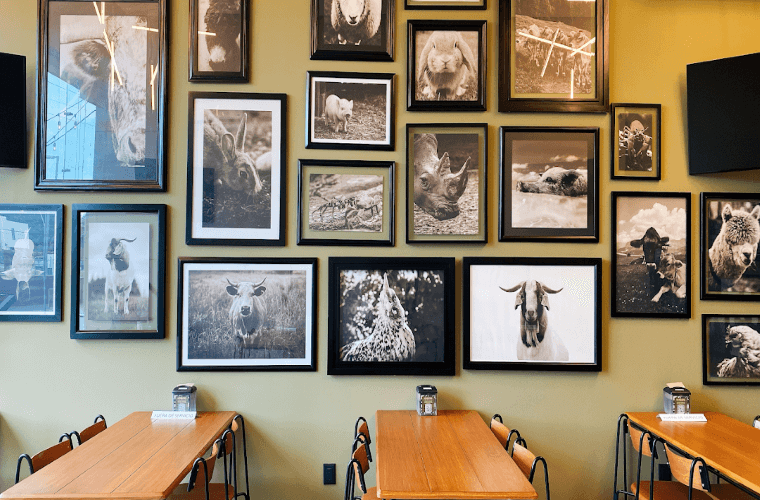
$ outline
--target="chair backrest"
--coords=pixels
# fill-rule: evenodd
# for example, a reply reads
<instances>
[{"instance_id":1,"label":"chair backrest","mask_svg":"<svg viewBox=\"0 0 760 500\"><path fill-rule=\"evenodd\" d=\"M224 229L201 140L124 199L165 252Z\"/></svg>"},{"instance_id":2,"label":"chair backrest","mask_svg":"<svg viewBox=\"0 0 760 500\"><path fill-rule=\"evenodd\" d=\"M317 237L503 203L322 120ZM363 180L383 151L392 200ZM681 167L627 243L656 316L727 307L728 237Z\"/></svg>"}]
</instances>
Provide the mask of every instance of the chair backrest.
<instances>
[{"instance_id":1,"label":"chair backrest","mask_svg":"<svg viewBox=\"0 0 760 500\"><path fill-rule=\"evenodd\" d=\"M516 436L515 443L520 443L527 448L527 444L516 429L510 429L504 424L501 415L495 413L490 423L490 429L505 450L511 453L509 446L512 437Z\"/></svg>"},{"instance_id":2,"label":"chair backrest","mask_svg":"<svg viewBox=\"0 0 760 500\"><path fill-rule=\"evenodd\" d=\"M687 458L675 452L665 443L665 448L673 478L691 488L709 492L710 488L708 472L705 461L700 457L692 459Z\"/></svg>"},{"instance_id":3,"label":"chair backrest","mask_svg":"<svg viewBox=\"0 0 760 500\"><path fill-rule=\"evenodd\" d=\"M30 475L38 471L64 455L73 449L73 443L69 434L65 434L60 437L58 444L41 451L30 458L26 453L20 456L17 463L15 482L18 483L20 479L20 471L22 462L26 460L29 465Z\"/></svg>"},{"instance_id":4,"label":"chair backrest","mask_svg":"<svg viewBox=\"0 0 760 500\"><path fill-rule=\"evenodd\" d=\"M364 435L364 441L366 445L366 450L368 461L372 463L372 456L371 451L369 446L372 442L366 419L360 415L355 424L355 429L354 438L355 442L352 448L352 453L356 446L356 440L360 435Z\"/></svg>"},{"instance_id":5,"label":"chair backrest","mask_svg":"<svg viewBox=\"0 0 760 500\"><path fill-rule=\"evenodd\" d=\"M643 456L652 457L652 437L650 433L639 429L629 424L628 427L634 449L638 452L640 451Z\"/></svg>"},{"instance_id":6,"label":"chair backrest","mask_svg":"<svg viewBox=\"0 0 760 500\"><path fill-rule=\"evenodd\" d=\"M534 478L537 464L542 463L544 468L546 500L550 500L550 494L548 470L547 464L544 458L540 456L537 457L525 447L517 443L513 444L513 453L512 457L518 467L528 480L532 483Z\"/></svg>"},{"instance_id":7,"label":"chair backrest","mask_svg":"<svg viewBox=\"0 0 760 500\"><path fill-rule=\"evenodd\" d=\"M244 465L244 472L246 487L245 495L246 499L250 499L250 493L248 473L248 467L247 448L245 427L245 423L242 415L236 414L233 418L230 428L233 433L237 433L239 429L242 436L242 445ZM233 466L233 470L235 470L235 475L233 483L237 497L237 484L236 480L237 466L237 458L235 454Z\"/></svg>"},{"instance_id":8,"label":"chair backrest","mask_svg":"<svg viewBox=\"0 0 760 500\"><path fill-rule=\"evenodd\" d=\"M217 459L222 458L224 465L224 490L226 493L229 489L228 470L228 456L231 456L234 445L234 433L228 429L213 443L210 458L205 458L201 457L194 462L188 483L188 492L193 490L198 482L202 482L205 486L206 499L209 500L209 490L208 485L212 478Z\"/></svg>"},{"instance_id":9,"label":"chair backrest","mask_svg":"<svg viewBox=\"0 0 760 500\"><path fill-rule=\"evenodd\" d=\"M356 446L352 453L351 459L348 464L346 474L346 485L345 489L344 500L354 500L355 496L354 494L356 485L358 483L362 493L367 493L367 489L365 479L365 475L369 469L369 463L366 448L366 444L360 441L360 437L358 435L353 444L361 443Z\"/></svg>"},{"instance_id":10,"label":"chair backrest","mask_svg":"<svg viewBox=\"0 0 760 500\"><path fill-rule=\"evenodd\" d=\"M82 445L81 444L87 441L107 428L106 421L102 415L98 415L95 419L93 424L83 430L77 434L78 440L78 444Z\"/></svg>"}]
</instances>

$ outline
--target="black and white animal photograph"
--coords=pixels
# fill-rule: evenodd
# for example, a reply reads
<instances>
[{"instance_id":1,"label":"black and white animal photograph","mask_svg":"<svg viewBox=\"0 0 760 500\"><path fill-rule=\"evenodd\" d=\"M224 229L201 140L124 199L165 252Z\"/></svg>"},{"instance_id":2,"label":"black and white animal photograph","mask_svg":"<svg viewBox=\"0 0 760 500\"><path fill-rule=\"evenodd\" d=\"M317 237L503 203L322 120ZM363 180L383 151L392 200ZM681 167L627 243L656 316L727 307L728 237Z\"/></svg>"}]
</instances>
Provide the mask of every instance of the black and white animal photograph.
<instances>
[{"instance_id":1,"label":"black and white animal photograph","mask_svg":"<svg viewBox=\"0 0 760 500\"><path fill-rule=\"evenodd\" d=\"M760 385L760 316L703 315L703 380L707 384Z\"/></svg>"},{"instance_id":2,"label":"black and white animal photograph","mask_svg":"<svg viewBox=\"0 0 760 500\"><path fill-rule=\"evenodd\" d=\"M619 112L615 118L618 125L618 168L622 171L636 171L651 172L653 163L653 115L648 113Z\"/></svg>"},{"instance_id":3,"label":"black and white animal photograph","mask_svg":"<svg viewBox=\"0 0 760 500\"><path fill-rule=\"evenodd\" d=\"M309 187L309 229L316 231L340 231L379 232L383 231L383 193L384 181L381 175L321 174L309 174Z\"/></svg>"},{"instance_id":4,"label":"black and white animal photograph","mask_svg":"<svg viewBox=\"0 0 760 500\"><path fill-rule=\"evenodd\" d=\"M214 73L220 73L218 81L225 81L225 76L232 76L232 80L245 76L246 57L248 0L191 0L191 30L195 30L191 37L191 71L190 80L208 80L214 77Z\"/></svg>"},{"instance_id":5,"label":"black and white animal photograph","mask_svg":"<svg viewBox=\"0 0 760 500\"><path fill-rule=\"evenodd\" d=\"M420 29L414 31L414 49L409 56L414 58L415 63L414 80L415 84L414 91L415 99L419 101L479 101L479 82L480 74L481 32L474 30L460 30L452 29L430 30Z\"/></svg>"},{"instance_id":6,"label":"black and white animal photograph","mask_svg":"<svg viewBox=\"0 0 760 500\"><path fill-rule=\"evenodd\" d=\"M353 60L393 60L392 48L393 22L395 3L390 0L312 0L312 59Z\"/></svg>"}]
</instances>

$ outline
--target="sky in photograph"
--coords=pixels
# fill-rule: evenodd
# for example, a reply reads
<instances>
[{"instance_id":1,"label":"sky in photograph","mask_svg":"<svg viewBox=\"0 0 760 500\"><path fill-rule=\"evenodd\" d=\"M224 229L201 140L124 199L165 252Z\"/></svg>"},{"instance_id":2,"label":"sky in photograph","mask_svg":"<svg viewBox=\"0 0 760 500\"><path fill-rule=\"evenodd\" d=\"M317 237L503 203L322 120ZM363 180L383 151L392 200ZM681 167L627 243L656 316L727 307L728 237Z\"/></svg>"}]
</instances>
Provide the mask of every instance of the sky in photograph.
<instances>
[{"instance_id":1,"label":"sky in photograph","mask_svg":"<svg viewBox=\"0 0 760 500\"><path fill-rule=\"evenodd\" d=\"M686 218L685 200L681 198L624 198L617 199L617 243L619 247L623 247L633 240L641 238L649 227L654 227L661 237L668 236L671 241L682 240L686 238Z\"/></svg>"},{"instance_id":2,"label":"sky in photograph","mask_svg":"<svg viewBox=\"0 0 760 500\"><path fill-rule=\"evenodd\" d=\"M536 182L542 174L551 167L558 166L568 169L586 170L587 162L587 143L583 141L558 141L536 140L514 140L512 144L512 172L513 190L517 181Z\"/></svg>"}]
</instances>

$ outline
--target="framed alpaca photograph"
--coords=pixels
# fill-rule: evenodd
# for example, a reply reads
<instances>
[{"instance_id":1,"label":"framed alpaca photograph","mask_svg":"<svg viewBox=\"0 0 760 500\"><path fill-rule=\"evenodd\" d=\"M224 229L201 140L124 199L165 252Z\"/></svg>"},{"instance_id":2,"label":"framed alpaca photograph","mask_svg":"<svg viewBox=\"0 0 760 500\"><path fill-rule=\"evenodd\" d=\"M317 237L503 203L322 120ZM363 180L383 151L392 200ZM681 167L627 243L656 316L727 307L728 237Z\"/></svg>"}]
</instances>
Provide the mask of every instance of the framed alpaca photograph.
<instances>
[{"instance_id":1,"label":"framed alpaca photograph","mask_svg":"<svg viewBox=\"0 0 760 500\"><path fill-rule=\"evenodd\" d=\"M702 345L703 375L703 385L713 385L754 386L760 385L760 315L730 315L702 314L703 341Z\"/></svg>"},{"instance_id":2,"label":"framed alpaca photograph","mask_svg":"<svg viewBox=\"0 0 760 500\"><path fill-rule=\"evenodd\" d=\"M405 0L405 10L484 10L487 8L487 0Z\"/></svg>"},{"instance_id":3,"label":"framed alpaca photograph","mask_svg":"<svg viewBox=\"0 0 760 500\"><path fill-rule=\"evenodd\" d=\"M394 0L311 0L311 60L376 61L394 61L395 4Z\"/></svg>"},{"instance_id":4,"label":"framed alpaca photograph","mask_svg":"<svg viewBox=\"0 0 760 500\"><path fill-rule=\"evenodd\" d=\"M691 318L691 193L657 192L612 192L612 252L611 305L613 317Z\"/></svg>"},{"instance_id":5,"label":"framed alpaca photograph","mask_svg":"<svg viewBox=\"0 0 760 500\"><path fill-rule=\"evenodd\" d=\"M708 300L760 301L760 274L756 262L760 237L760 195L756 193L701 193L700 198L700 299Z\"/></svg>"},{"instance_id":6,"label":"framed alpaca photograph","mask_svg":"<svg viewBox=\"0 0 760 500\"><path fill-rule=\"evenodd\" d=\"M601 316L602 258L557 258L465 257L463 261L463 356L465 369L510 370L601 371Z\"/></svg>"},{"instance_id":7,"label":"framed alpaca photograph","mask_svg":"<svg viewBox=\"0 0 760 500\"><path fill-rule=\"evenodd\" d=\"M455 258L329 257L328 310L328 375L455 375L454 275Z\"/></svg>"},{"instance_id":8,"label":"framed alpaca photograph","mask_svg":"<svg viewBox=\"0 0 760 500\"><path fill-rule=\"evenodd\" d=\"M190 0L189 81L214 82L222 83L231 82L247 82L249 69L248 58L248 18L249 0Z\"/></svg>"},{"instance_id":9,"label":"framed alpaca photograph","mask_svg":"<svg viewBox=\"0 0 760 500\"><path fill-rule=\"evenodd\" d=\"M487 171L487 124L466 123L454 124L431 123L427 124L407 124L407 197L407 228L406 243L426 242L441 243L443 242L487 242L487 191L486 187Z\"/></svg>"},{"instance_id":10,"label":"framed alpaca photograph","mask_svg":"<svg viewBox=\"0 0 760 500\"><path fill-rule=\"evenodd\" d=\"M180 257L178 261L177 354L177 371L316 371L317 320L316 283L317 258L196 258Z\"/></svg>"},{"instance_id":11,"label":"framed alpaca photograph","mask_svg":"<svg viewBox=\"0 0 760 500\"><path fill-rule=\"evenodd\" d=\"M394 89L395 75L383 73L360 73L320 72L310 71L307 75L306 149L344 149L393 151L395 147L395 96Z\"/></svg>"},{"instance_id":12,"label":"framed alpaca photograph","mask_svg":"<svg viewBox=\"0 0 760 500\"><path fill-rule=\"evenodd\" d=\"M486 21L448 21L410 20L408 24L407 110L415 111L486 111Z\"/></svg>"},{"instance_id":13,"label":"framed alpaca photograph","mask_svg":"<svg viewBox=\"0 0 760 500\"><path fill-rule=\"evenodd\" d=\"M612 150L611 179L660 180L661 176L661 104L634 104L612 103L611 108L611 152Z\"/></svg>"}]
</instances>

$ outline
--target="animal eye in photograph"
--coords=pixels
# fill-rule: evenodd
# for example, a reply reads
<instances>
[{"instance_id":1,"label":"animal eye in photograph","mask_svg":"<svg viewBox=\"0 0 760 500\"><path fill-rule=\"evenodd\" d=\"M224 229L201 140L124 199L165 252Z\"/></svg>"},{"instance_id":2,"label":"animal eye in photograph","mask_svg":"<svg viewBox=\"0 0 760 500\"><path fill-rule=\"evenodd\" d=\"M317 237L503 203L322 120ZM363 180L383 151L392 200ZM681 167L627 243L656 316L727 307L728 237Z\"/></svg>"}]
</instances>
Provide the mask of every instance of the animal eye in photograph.
<instances>
[{"instance_id":1,"label":"animal eye in photograph","mask_svg":"<svg viewBox=\"0 0 760 500\"><path fill-rule=\"evenodd\" d=\"M239 177L244 178L244 179L248 177L248 173L242 170L240 171L239 172Z\"/></svg>"}]
</instances>

